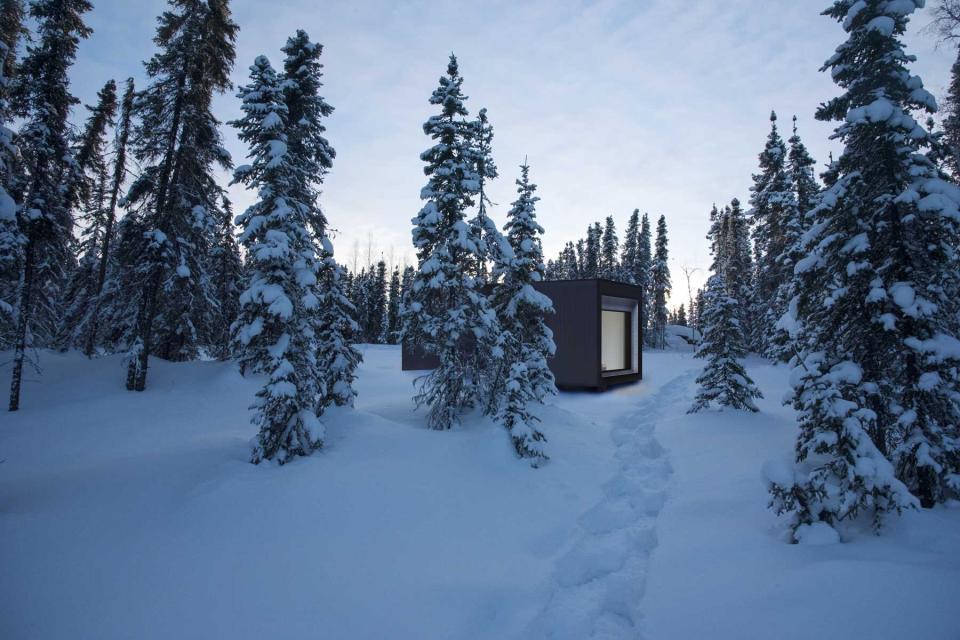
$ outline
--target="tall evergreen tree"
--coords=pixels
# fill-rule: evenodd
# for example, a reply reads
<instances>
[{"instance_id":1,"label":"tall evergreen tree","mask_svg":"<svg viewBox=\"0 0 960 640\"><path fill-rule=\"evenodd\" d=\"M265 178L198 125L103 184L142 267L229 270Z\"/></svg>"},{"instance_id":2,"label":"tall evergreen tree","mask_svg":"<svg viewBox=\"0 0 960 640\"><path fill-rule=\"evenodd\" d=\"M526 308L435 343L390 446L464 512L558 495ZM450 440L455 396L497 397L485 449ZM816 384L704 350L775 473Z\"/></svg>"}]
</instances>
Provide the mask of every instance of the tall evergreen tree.
<instances>
[{"instance_id":1,"label":"tall evergreen tree","mask_svg":"<svg viewBox=\"0 0 960 640\"><path fill-rule=\"evenodd\" d=\"M696 357L707 360L704 370L697 380L699 388L695 401L689 412L697 412L715 403L719 406L754 412L758 411L753 399L763 397L739 361L746 355L743 332L739 317L739 302L727 294L728 286L721 274L714 274L708 281L705 297L705 307L701 313L703 335L696 352Z\"/></svg>"},{"instance_id":2,"label":"tall evergreen tree","mask_svg":"<svg viewBox=\"0 0 960 640\"><path fill-rule=\"evenodd\" d=\"M472 155L478 181L476 201L477 205L476 215L469 221L471 241L474 245L475 263L474 272L481 287L489 281L489 263L497 263L510 258L503 254L509 251L502 235L487 213L487 206L491 202L485 190L489 182L499 176L492 155L493 128L489 121L486 108L480 108L477 119L472 124L472 131L468 131L468 139L472 141Z\"/></svg>"},{"instance_id":3,"label":"tall evergreen tree","mask_svg":"<svg viewBox=\"0 0 960 640\"><path fill-rule=\"evenodd\" d=\"M792 275L797 264L805 255L804 236L810 225L808 218L809 213L815 205L820 190L813 171L815 162L808 153L797 132L796 117L794 117L793 134L789 140L788 172L797 204L796 215L785 221L784 230L786 251L780 258L780 266L786 278L778 286L775 309L780 315L771 332L767 351L767 355L775 359L786 362L793 356L790 333L780 321L787 312L792 300L798 295L797 286L798 280Z\"/></svg>"},{"instance_id":4,"label":"tall evergreen tree","mask_svg":"<svg viewBox=\"0 0 960 640\"><path fill-rule=\"evenodd\" d=\"M96 304L99 260L102 247L105 241L107 206L109 194L109 172L106 155L108 128L115 124L117 101L115 81L109 80L98 93L98 103L94 106L86 106L90 113L74 153L80 178L75 187L80 207L80 219L83 224L80 242L76 244L77 263L70 273L64 297L64 316L58 341L63 349L84 345L90 332L90 325Z\"/></svg>"},{"instance_id":5,"label":"tall evergreen tree","mask_svg":"<svg viewBox=\"0 0 960 640\"><path fill-rule=\"evenodd\" d=\"M362 359L360 352L355 349L350 342L360 329L353 318L356 312L347 295L345 287L344 269L335 261L330 240L324 237L323 248L324 263L320 283L319 314L319 367L323 374L323 382L320 401L320 410L333 406L352 406L357 393L354 387L357 367Z\"/></svg>"},{"instance_id":6,"label":"tall evergreen tree","mask_svg":"<svg viewBox=\"0 0 960 640\"><path fill-rule=\"evenodd\" d=\"M738 302L738 315L747 345L753 328L758 319L753 316L754 291L751 285L754 268L751 253L749 224L737 198L733 198L729 206L725 208L722 255L722 268L723 278L727 288L727 294Z\"/></svg>"},{"instance_id":7,"label":"tall evergreen tree","mask_svg":"<svg viewBox=\"0 0 960 640\"><path fill-rule=\"evenodd\" d=\"M400 322L401 290L401 276L399 267L394 267L390 279L388 290L387 324L386 329L386 340L387 344L399 344Z\"/></svg>"},{"instance_id":8,"label":"tall evergreen tree","mask_svg":"<svg viewBox=\"0 0 960 640\"><path fill-rule=\"evenodd\" d=\"M653 300L653 292L651 287L653 256L651 240L651 227L648 214L644 213L641 219L640 230L638 238L637 261L634 271L635 283L643 293L640 308L641 325L644 329L646 341L652 345L652 334L647 330L651 325L651 312Z\"/></svg>"},{"instance_id":9,"label":"tall evergreen tree","mask_svg":"<svg viewBox=\"0 0 960 640\"><path fill-rule=\"evenodd\" d=\"M159 50L145 65L149 84L136 100L135 113L139 120L132 137L134 153L144 169L126 197L130 203L142 209L143 234L133 288L125 293L137 302L137 315L129 351L127 389L138 391L145 389L149 356L155 351L162 357L179 360L192 358L201 344L210 339L200 332L209 327L216 297L209 274L208 256L217 230L215 211L221 202L223 190L215 183L215 168L229 168L232 160L223 145L218 121L211 112L213 96L231 88L229 76L235 56L234 44L239 27L232 20L227 0L167 0L171 8L161 14L155 40Z\"/></svg>"},{"instance_id":10,"label":"tall evergreen tree","mask_svg":"<svg viewBox=\"0 0 960 640\"><path fill-rule=\"evenodd\" d=\"M414 344L439 357L439 367L419 380L415 402L429 407L428 422L432 428L449 429L464 408L475 406L487 383L479 361L467 352L488 352L497 341L496 319L478 282L469 271L476 258L476 246L470 235L465 213L475 202L479 187L473 122L469 121L461 88L462 80L455 56L451 55L447 70L429 102L440 107L440 113L429 118L422 128L435 144L421 154L429 181L420 194L425 203L413 221L413 241L420 263L404 307L404 336ZM473 340L472 349L464 349L464 340Z\"/></svg>"},{"instance_id":11,"label":"tall evergreen tree","mask_svg":"<svg viewBox=\"0 0 960 640\"><path fill-rule=\"evenodd\" d=\"M613 216L608 216L605 221L601 244L599 276L606 279L617 279L619 274L619 263L618 259L619 247L619 240L617 235Z\"/></svg>"},{"instance_id":12,"label":"tall evergreen tree","mask_svg":"<svg viewBox=\"0 0 960 640\"><path fill-rule=\"evenodd\" d=\"M629 218L622 246L622 250L618 280L628 283L636 284L639 278L638 273L640 223L639 210L635 209Z\"/></svg>"},{"instance_id":13,"label":"tall evergreen tree","mask_svg":"<svg viewBox=\"0 0 960 640\"><path fill-rule=\"evenodd\" d=\"M541 403L548 394L556 393L554 379L546 360L556 352L552 333L545 323L545 316L553 311L552 301L534 288L534 284L544 279L541 240L543 229L536 220L536 186L529 181L529 167L525 162L521 167L517 200L512 204L504 230L513 252L510 263L500 265L500 279L494 295L496 310L502 333L504 382L499 403L499 418L510 433L517 455L530 459L535 467L548 458L544 450L545 438L535 425L539 419L529 410L530 403Z\"/></svg>"},{"instance_id":14,"label":"tall evergreen tree","mask_svg":"<svg viewBox=\"0 0 960 640\"><path fill-rule=\"evenodd\" d=\"M16 51L22 33L23 5L22 0L4 0L0 5L0 84L0 350L12 347L16 323L16 310L20 272L26 239L18 223L18 200L22 197L23 177L19 150L14 132L11 128L14 115L11 100L12 91L16 77Z\"/></svg>"},{"instance_id":15,"label":"tall evergreen tree","mask_svg":"<svg viewBox=\"0 0 960 640\"><path fill-rule=\"evenodd\" d=\"M249 283L240 298L240 315L235 325L238 354L244 370L267 373L267 383L257 394L252 422L260 429L251 461L276 460L281 464L309 454L323 445L324 430L318 414L319 400L323 390L323 375L318 356L318 344L320 299L316 286L322 270L320 250L310 229L308 204L296 201L303 166L291 151L287 135L290 121L282 82L265 56L259 56L251 68L251 83L239 89L244 117L232 124L239 129L239 138L250 146L251 164L236 169L235 180L258 190L258 201L237 218L242 230L240 238L248 253Z\"/></svg>"},{"instance_id":16,"label":"tall evergreen tree","mask_svg":"<svg viewBox=\"0 0 960 640\"><path fill-rule=\"evenodd\" d=\"M350 344L358 329L353 318L356 311L347 298L343 269L335 260L333 247L327 233L327 220L319 204L320 185L333 163L335 151L325 137L324 119L332 114L333 108L321 95L323 64L319 61L323 51L322 44L312 42L305 30L297 30L281 49L285 53L283 91L288 114L287 143L292 157L300 168L292 186L295 201L299 203L313 237L322 244L322 258L319 285L319 338L317 348L320 355L320 367L323 377L318 414L331 405L341 406L352 405L356 392L353 386L356 368L361 360L361 354Z\"/></svg>"},{"instance_id":17,"label":"tall evergreen tree","mask_svg":"<svg viewBox=\"0 0 960 640\"><path fill-rule=\"evenodd\" d=\"M661 349L666 348L667 307L666 303L671 291L671 279L668 261L668 248L667 229L665 216L661 215L658 220L655 250L650 269L651 279L650 286L652 293L652 306L651 313L653 346Z\"/></svg>"},{"instance_id":18,"label":"tall evergreen tree","mask_svg":"<svg viewBox=\"0 0 960 640\"><path fill-rule=\"evenodd\" d=\"M807 254L796 266L803 296L793 306L801 327L793 401L800 421L795 479L772 482L773 507L791 514L795 537L802 537L804 525L820 522L833 526L862 512L871 513L878 528L885 515L920 503L926 507L954 496L960 488L957 379L960 350L952 301L958 293L956 262L960 192L944 180L925 151L933 142L931 135L910 113L935 111L935 101L906 66L914 59L906 53L901 40L911 14L922 2L860 1L838 0L824 13L842 23L848 37L824 66L844 93L819 107L817 119L839 121L835 134L846 146L836 165L836 181L824 192L814 213Z\"/></svg>"},{"instance_id":19,"label":"tall evergreen tree","mask_svg":"<svg viewBox=\"0 0 960 640\"><path fill-rule=\"evenodd\" d=\"M121 189L126 179L127 151L132 125L132 114L135 96L135 86L133 78L127 78L125 91L121 101L119 119L116 128L113 146L114 156L108 200L101 218L103 230L99 251L93 309L90 314L89 326L84 346L84 353L89 356L93 354L100 337L100 317L104 304L104 292L108 274L108 270L114 250L113 246L117 228L116 213ZM120 324L127 326L132 323L125 322Z\"/></svg>"},{"instance_id":20,"label":"tall evergreen tree","mask_svg":"<svg viewBox=\"0 0 960 640\"><path fill-rule=\"evenodd\" d=\"M362 310L363 341L374 344L381 344L385 342L387 300L386 263L381 259L370 271L368 277L368 284L369 288L367 293L366 306Z\"/></svg>"},{"instance_id":21,"label":"tall evergreen tree","mask_svg":"<svg viewBox=\"0 0 960 640\"><path fill-rule=\"evenodd\" d=\"M221 207L215 212L217 216L217 227L216 236L211 255L211 276L217 296L217 308L211 333L211 353L220 360L229 359L233 353L232 340L232 327L240 312L240 295L245 289L243 264L234 230L232 205L228 198L223 197Z\"/></svg>"},{"instance_id":22,"label":"tall evergreen tree","mask_svg":"<svg viewBox=\"0 0 960 640\"><path fill-rule=\"evenodd\" d=\"M600 276L601 270L601 255L602 231L599 221L588 227L585 241L584 264L583 270L585 278L596 278Z\"/></svg>"},{"instance_id":23,"label":"tall evergreen tree","mask_svg":"<svg viewBox=\"0 0 960 640\"><path fill-rule=\"evenodd\" d=\"M786 231L787 224L798 217L796 201L787 170L787 149L777 129L775 112L770 114L771 130L764 149L760 155L760 173L753 176L754 183L751 188L750 217L753 223L753 234L755 258L755 269L753 303L755 323L751 328L750 344L756 351L768 353L776 322L785 310L778 305L777 290L789 277L782 260L788 249Z\"/></svg>"},{"instance_id":24,"label":"tall evergreen tree","mask_svg":"<svg viewBox=\"0 0 960 640\"><path fill-rule=\"evenodd\" d=\"M28 176L18 225L26 237L20 282L9 409L13 412L19 408L22 372L28 349L37 344L50 344L60 315L59 299L64 283L65 268L70 262L70 248L73 223L69 197L76 174L76 168L68 136L68 118L72 106L79 101L69 91L68 71L75 59L79 41L92 33L83 20L83 14L92 8L87 0L34 0L30 6L30 17L37 22L37 41L29 47L22 66L21 98L26 120L20 132L19 145Z\"/></svg>"}]
</instances>

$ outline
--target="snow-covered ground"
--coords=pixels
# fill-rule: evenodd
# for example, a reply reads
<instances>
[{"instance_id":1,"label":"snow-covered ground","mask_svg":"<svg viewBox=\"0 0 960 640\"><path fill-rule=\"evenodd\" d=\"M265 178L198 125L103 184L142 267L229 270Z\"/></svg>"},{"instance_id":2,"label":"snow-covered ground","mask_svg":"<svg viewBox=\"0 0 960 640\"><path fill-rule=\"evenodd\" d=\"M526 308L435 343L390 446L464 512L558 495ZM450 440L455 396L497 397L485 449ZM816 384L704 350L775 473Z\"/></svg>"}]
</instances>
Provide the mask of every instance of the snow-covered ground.
<instances>
[{"instance_id":1,"label":"snow-covered ground","mask_svg":"<svg viewBox=\"0 0 960 640\"><path fill-rule=\"evenodd\" d=\"M484 420L471 420L452 432L429 432L409 402L414 374L400 372L397 348L364 346L357 409L328 415L328 447L318 455L281 467L248 464L249 402L258 385L225 363L153 363L146 393L124 392L120 358L88 361L78 354L43 353L44 374L26 383L22 411L0 416L0 638L361 638L457 639L462 638L896 638L955 639L960 637L960 508L943 508L904 516L880 538L865 533L842 545L788 546L766 503L760 468L766 459L790 455L794 429L789 410L778 403L786 388L786 370L753 360L748 368L766 395L760 415L706 413L686 416L700 364L687 349L644 354L644 382L603 393L563 393L541 413L552 461L537 471L514 458L504 431Z\"/></svg>"}]
</instances>

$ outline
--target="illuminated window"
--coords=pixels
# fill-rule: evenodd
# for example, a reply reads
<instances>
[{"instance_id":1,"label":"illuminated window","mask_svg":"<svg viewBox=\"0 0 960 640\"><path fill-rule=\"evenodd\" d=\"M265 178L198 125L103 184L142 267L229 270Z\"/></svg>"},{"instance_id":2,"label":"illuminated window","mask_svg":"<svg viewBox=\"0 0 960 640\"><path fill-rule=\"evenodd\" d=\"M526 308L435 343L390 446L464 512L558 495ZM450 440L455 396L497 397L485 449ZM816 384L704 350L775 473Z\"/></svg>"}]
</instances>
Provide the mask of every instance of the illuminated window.
<instances>
[{"instance_id":1,"label":"illuminated window","mask_svg":"<svg viewBox=\"0 0 960 640\"><path fill-rule=\"evenodd\" d=\"M632 367L631 347L632 337L632 330L631 313L627 311L602 310L601 327L601 367L603 371L627 370Z\"/></svg>"}]
</instances>

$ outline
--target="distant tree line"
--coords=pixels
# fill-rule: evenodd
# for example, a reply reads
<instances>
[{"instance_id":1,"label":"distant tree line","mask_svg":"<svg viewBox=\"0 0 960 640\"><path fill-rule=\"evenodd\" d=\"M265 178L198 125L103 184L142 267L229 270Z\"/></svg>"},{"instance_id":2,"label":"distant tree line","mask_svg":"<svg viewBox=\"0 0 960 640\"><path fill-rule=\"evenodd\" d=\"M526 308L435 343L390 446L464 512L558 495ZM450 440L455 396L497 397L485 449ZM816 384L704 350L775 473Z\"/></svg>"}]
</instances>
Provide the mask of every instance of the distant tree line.
<instances>
[{"instance_id":1,"label":"distant tree line","mask_svg":"<svg viewBox=\"0 0 960 640\"><path fill-rule=\"evenodd\" d=\"M666 348L666 328L673 316L667 305L671 290L671 277L668 261L668 244L666 218L662 214L657 221L656 237L652 247L651 223L648 214L634 210L629 218L621 244L613 216L608 216L603 223L596 222L588 226L584 238L566 243L557 258L546 262L546 278L552 280L565 280L599 278L636 285L642 289L641 316L644 320L645 343L656 348Z\"/></svg>"}]
</instances>

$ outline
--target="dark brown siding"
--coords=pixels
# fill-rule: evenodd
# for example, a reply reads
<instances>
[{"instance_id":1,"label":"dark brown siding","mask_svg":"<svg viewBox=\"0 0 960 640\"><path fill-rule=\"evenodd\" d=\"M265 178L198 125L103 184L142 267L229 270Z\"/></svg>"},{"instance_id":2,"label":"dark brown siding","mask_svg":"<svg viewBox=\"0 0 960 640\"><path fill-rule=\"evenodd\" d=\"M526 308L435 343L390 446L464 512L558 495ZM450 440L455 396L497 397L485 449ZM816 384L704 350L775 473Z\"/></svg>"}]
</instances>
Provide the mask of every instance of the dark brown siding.
<instances>
[{"instance_id":1,"label":"dark brown siding","mask_svg":"<svg viewBox=\"0 0 960 640\"><path fill-rule=\"evenodd\" d=\"M585 387L594 388L600 386L600 326L598 280L577 280L573 281L548 281L537 284L535 288L553 301L555 313L547 316L546 323L553 332L557 349L555 356L548 361L558 386L570 388Z\"/></svg>"}]
</instances>

